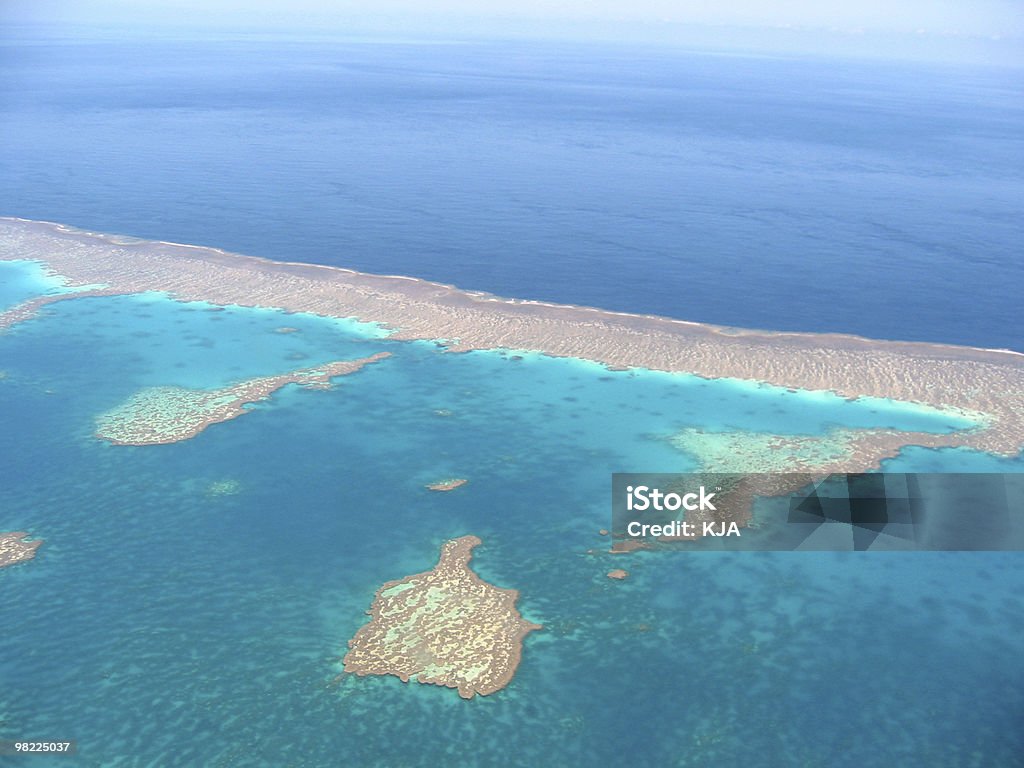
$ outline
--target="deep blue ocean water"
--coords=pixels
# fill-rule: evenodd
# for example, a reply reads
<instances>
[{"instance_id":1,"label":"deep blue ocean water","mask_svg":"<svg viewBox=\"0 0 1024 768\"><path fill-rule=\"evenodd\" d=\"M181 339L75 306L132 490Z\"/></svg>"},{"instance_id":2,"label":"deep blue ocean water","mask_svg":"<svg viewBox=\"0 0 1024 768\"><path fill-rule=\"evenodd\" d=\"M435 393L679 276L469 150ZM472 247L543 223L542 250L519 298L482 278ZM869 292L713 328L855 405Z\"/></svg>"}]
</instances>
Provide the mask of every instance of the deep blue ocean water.
<instances>
[{"instance_id":1,"label":"deep blue ocean water","mask_svg":"<svg viewBox=\"0 0 1024 768\"><path fill-rule=\"evenodd\" d=\"M942 341L1022 350L1020 297L1024 292L1024 78L1015 70L818 59L723 56L638 48L496 43L383 43L225 38L163 40L119 35L56 34L13 28L0 38L0 213L150 238L216 246L247 253L428 278L493 293L767 329L853 332L873 337Z\"/></svg>"},{"instance_id":2,"label":"deep blue ocean water","mask_svg":"<svg viewBox=\"0 0 1024 768\"><path fill-rule=\"evenodd\" d=\"M0 337L0 530L29 530L46 541L33 562L0 571L0 735L79 740L79 757L13 764L109 766L558 765L1012 766L1024 763L1024 561L1018 553L640 553L624 558L586 552L606 546L610 472L687 470L694 462L665 439L683 427L816 435L836 425L947 431L949 418L883 401L864 401L644 371L611 372L591 363L500 351L447 355L429 343L389 342L375 326L260 310L183 304L150 294L63 302ZM36 41L9 36L0 53L0 212L103 230L426 277L510 295L584 303L734 324L1019 346L1020 106L1005 73L529 46ZM483 539L473 566L487 581L521 590L519 609L546 628L529 636L515 681L500 693L466 703L452 691L385 678L339 678L340 658L381 583L432 567L443 540L472 532ZM174 446L115 448L93 438L94 418L147 385L211 386L383 350L393 356L320 392L287 387L243 416ZM900 471L1024 471L1024 459L909 448L885 466ZM0 308L59 287L30 264L0 264ZM423 484L453 475L471 482L452 494L429 494ZM625 583L605 578L614 566L631 570Z\"/></svg>"}]
</instances>

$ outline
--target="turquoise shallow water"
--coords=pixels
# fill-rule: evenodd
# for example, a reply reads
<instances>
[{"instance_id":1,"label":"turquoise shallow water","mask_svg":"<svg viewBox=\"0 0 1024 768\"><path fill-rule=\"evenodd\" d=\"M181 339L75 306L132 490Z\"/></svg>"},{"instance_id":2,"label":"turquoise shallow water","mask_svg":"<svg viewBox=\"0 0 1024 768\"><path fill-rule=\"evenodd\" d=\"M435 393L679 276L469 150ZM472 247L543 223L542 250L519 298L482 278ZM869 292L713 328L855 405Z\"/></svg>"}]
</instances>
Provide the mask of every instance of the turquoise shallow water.
<instances>
[{"instance_id":1,"label":"turquoise shallow water","mask_svg":"<svg viewBox=\"0 0 1024 768\"><path fill-rule=\"evenodd\" d=\"M17 261L0 265L0 310L7 309L27 299L43 294L65 290L61 279L49 274L41 264L31 261Z\"/></svg>"},{"instance_id":2,"label":"turquoise shallow water","mask_svg":"<svg viewBox=\"0 0 1024 768\"><path fill-rule=\"evenodd\" d=\"M81 753L58 764L92 766L241 765L661 765L950 766L1019 764L1024 747L1019 725L1024 709L1024 559L1019 554L879 553L644 553L621 558L586 553L607 543L595 531L609 524L607 494L611 471L680 471L693 464L664 438L684 426L816 434L838 424L948 431L950 419L884 401L857 402L740 383L638 371L613 373L590 363L509 352L444 353L429 343L388 342L373 326L275 312L179 303L151 295L67 301L0 336L0 459L0 530L28 530L46 540L35 561L0 572L0 737L77 738ZM462 702L454 692L385 678L340 678L339 659L380 583L432 567L443 540L470 532L484 539L473 565L484 579L521 590L520 609L546 630L530 635L514 683L493 696ZM162 384L205 387L384 350L393 356L320 392L287 387L248 414L177 445L116 448L92 438L93 419L141 387ZM968 452L909 449L889 465L898 469L1023 471L1024 461ZM29 266L0 265L0 298L16 300ZM470 484L451 494L431 494L422 485L452 475L470 478ZM620 584L604 577L611 567L627 567L633 576ZM210 496L212 483L235 481L233 495Z\"/></svg>"}]
</instances>

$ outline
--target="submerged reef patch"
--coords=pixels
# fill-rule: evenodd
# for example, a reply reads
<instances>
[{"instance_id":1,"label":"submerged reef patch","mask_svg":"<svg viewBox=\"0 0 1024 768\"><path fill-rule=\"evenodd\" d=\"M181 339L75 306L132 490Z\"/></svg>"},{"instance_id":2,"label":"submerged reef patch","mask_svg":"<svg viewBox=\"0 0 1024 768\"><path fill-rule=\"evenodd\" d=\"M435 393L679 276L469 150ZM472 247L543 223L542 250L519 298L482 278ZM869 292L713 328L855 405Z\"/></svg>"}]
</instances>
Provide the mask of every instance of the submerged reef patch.
<instances>
[{"instance_id":1,"label":"submerged reef patch","mask_svg":"<svg viewBox=\"0 0 1024 768\"><path fill-rule=\"evenodd\" d=\"M226 478L220 480L214 481L208 484L204 492L206 496L212 498L236 495L241 491L241 485L240 481L234 478Z\"/></svg>"},{"instance_id":2,"label":"submerged reef patch","mask_svg":"<svg viewBox=\"0 0 1024 768\"><path fill-rule=\"evenodd\" d=\"M965 446L970 444L975 431L965 430L951 434L880 429L835 429L823 435L788 435L740 430L724 432L711 432L688 427L668 439L673 446L695 458L704 472L732 473L802 473L863 472L879 468L883 459L896 456L903 447L913 445L926 447Z\"/></svg>"},{"instance_id":3,"label":"submerged reef patch","mask_svg":"<svg viewBox=\"0 0 1024 768\"><path fill-rule=\"evenodd\" d=\"M473 549L482 542L477 536L465 536L444 543L438 564L431 570L386 583L378 590L368 613L373 617L349 642L349 650L344 658L344 671L358 675L395 675L405 683L414 677L418 682L456 688L463 698L490 694L506 686L512 679L521 658L522 640L529 632L543 628L522 618L515 606L518 596L517 590L499 588L480 579L469 566Z\"/></svg>"}]
</instances>

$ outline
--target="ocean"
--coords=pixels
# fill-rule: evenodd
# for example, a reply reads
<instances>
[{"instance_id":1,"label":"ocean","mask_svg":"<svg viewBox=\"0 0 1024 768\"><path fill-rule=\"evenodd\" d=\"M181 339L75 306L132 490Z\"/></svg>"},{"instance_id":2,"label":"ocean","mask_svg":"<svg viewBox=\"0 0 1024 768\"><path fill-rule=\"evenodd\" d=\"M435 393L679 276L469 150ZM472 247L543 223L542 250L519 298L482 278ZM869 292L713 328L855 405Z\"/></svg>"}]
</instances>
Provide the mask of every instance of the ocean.
<instances>
[{"instance_id":1,"label":"ocean","mask_svg":"<svg viewBox=\"0 0 1024 768\"><path fill-rule=\"evenodd\" d=\"M241 307L219 308L148 294L62 302L0 336L0 530L26 530L45 540L35 560L0 572L0 738L77 739L77 757L17 760L20 766L303 766L574 765L1012 766L1024 763L1024 560L1019 553L606 553L611 471L688 471L696 462L668 439L682 428L815 435L842 426L946 432L949 417L905 405L643 370L611 371L592 363L498 350L448 355L429 342L393 342L374 325ZM435 279L469 289L744 326L852 333L1020 348L1021 106L1007 72L562 46L239 40L162 41L32 38L23 33L5 38L0 61L0 213L269 256ZM445 539L479 535L472 567L488 582L520 590L519 610L545 629L528 636L516 676L505 690L469 701L436 686L342 675L340 659L381 583L431 568ZM94 438L95 418L145 386L208 387L381 351L393 356L320 391L287 387L238 418L171 446L115 447ZM895 471L1024 471L1024 458L910 447L884 466ZM0 309L59 286L31 263L0 263ZM450 476L470 479L453 493L429 493L424 484ZM618 566L631 571L624 583L604 575Z\"/></svg>"},{"instance_id":2,"label":"ocean","mask_svg":"<svg viewBox=\"0 0 1024 768\"><path fill-rule=\"evenodd\" d=\"M841 331L877 338L935 341L1023 350L1019 298L1023 293L1024 92L1018 70L842 60L728 56L642 48L520 43L402 43L258 38L152 39L112 32L75 36L13 28L0 41L0 214L267 256L421 277L502 295L774 330Z\"/></svg>"}]
</instances>

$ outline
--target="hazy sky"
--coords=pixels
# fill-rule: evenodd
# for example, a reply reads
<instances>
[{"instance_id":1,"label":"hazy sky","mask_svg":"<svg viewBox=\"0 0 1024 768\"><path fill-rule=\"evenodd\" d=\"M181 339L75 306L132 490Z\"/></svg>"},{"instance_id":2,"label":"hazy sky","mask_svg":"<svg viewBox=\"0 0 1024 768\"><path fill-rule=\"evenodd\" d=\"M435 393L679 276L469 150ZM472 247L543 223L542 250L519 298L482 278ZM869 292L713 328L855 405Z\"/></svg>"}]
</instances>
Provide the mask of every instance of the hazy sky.
<instances>
[{"instance_id":1,"label":"hazy sky","mask_svg":"<svg viewBox=\"0 0 1024 768\"><path fill-rule=\"evenodd\" d=\"M855 39L898 36L917 39L909 46L921 48L921 41L986 43L1006 52L1024 50L1024 0L731 0L439 0L144 0L0 0L0 22L25 21L168 24L236 27L291 26L355 32L372 31L412 35L420 32L498 36L535 34L545 37L617 37L687 42L697 30L725 26L775 29L764 37L785 42L785 36L815 32L823 37Z\"/></svg>"}]
</instances>

